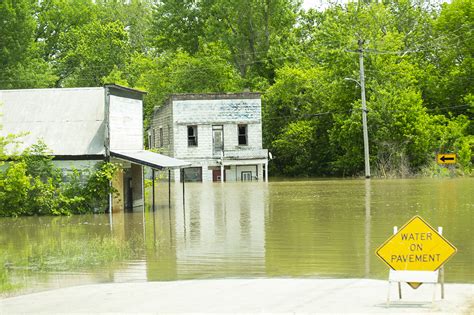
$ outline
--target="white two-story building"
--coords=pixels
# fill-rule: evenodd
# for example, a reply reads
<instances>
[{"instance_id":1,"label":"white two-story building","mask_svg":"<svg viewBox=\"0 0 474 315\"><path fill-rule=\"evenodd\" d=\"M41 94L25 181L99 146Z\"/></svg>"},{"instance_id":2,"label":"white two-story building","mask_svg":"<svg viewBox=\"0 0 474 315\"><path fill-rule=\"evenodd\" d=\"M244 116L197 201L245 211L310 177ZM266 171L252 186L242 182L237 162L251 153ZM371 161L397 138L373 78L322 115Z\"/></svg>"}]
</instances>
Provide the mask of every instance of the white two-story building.
<instances>
[{"instance_id":1,"label":"white two-story building","mask_svg":"<svg viewBox=\"0 0 474 315\"><path fill-rule=\"evenodd\" d=\"M155 109L148 133L148 139L150 147L163 154L191 163L191 166L184 169L184 177L186 181L262 181L268 178L268 150L262 148L261 97L259 93L242 92L244 93L190 94L180 94L172 95L163 106ZM174 174L175 181L183 180L178 169Z\"/></svg>"}]
</instances>

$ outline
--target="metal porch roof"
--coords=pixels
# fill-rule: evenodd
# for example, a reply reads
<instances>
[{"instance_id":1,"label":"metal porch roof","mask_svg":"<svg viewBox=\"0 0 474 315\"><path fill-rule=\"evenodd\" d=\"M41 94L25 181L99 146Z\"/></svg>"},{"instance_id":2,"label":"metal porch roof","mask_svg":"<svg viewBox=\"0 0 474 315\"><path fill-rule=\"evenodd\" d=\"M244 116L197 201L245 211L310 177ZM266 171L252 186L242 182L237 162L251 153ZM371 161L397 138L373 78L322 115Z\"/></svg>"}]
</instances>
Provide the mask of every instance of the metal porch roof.
<instances>
[{"instance_id":1,"label":"metal porch roof","mask_svg":"<svg viewBox=\"0 0 474 315\"><path fill-rule=\"evenodd\" d=\"M136 151L111 151L110 154L111 156L134 163L142 165L151 167L155 169L174 168L179 168L191 165L190 163L177 159L156 153L150 151L144 150L140 150Z\"/></svg>"}]
</instances>

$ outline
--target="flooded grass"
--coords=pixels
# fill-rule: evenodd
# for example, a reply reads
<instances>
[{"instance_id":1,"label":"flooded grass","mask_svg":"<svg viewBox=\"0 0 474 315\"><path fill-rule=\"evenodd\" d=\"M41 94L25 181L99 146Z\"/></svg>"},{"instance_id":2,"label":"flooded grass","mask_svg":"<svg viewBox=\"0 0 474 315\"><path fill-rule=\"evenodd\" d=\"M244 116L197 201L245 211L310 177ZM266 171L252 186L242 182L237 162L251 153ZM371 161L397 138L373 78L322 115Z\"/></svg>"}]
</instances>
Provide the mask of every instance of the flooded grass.
<instances>
[{"instance_id":1,"label":"flooded grass","mask_svg":"<svg viewBox=\"0 0 474 315\"><path fill-rule=\"evenodd\" d=\"M11 292L17 289L21 288L22 287L17 284L16 286L13 282L12 284L9 268L8 270L8 263L6 259L6 257L0 256L0 266L2 266L0 269L0 294L2 293L6 293Z\"/></svg>"},{"instance_id":2,"label":"flooded grass","mask_svg":"<svg viewBox=\"0 0 474 315\"><path fill-rule=\"evenodd\" d=\"M143 247L142 242L138 237L132 237L126 241L121 240L108 236L92 236L84 239L64 240L50 240L46 243L39 243L33 244L24 250L23 255L12 255L8 251L0 253L0 294L5 293L10 293L22 289L25 285L22 280L32 274L38 274L52 272L62 272L89 271L97 267L106 265L119 267L123 262L139 256Z\"/></svg>"}]
</instances>

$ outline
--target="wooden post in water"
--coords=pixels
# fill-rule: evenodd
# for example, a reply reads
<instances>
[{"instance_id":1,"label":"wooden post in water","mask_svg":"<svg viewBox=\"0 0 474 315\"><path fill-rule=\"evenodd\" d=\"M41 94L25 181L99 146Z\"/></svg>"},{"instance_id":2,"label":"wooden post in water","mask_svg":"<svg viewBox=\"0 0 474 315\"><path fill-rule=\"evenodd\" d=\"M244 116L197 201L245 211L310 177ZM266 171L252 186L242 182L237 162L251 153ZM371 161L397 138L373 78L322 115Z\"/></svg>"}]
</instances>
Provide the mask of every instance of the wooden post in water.
<instances>
[{"instance_id":1,"label":"wooden post in water","mask_svg":"<svg viewBox=\"0 0 474 315\"><path fill-rule=\"evenodd\" d=\"M184 169L181 170L182 174L182 181L183 185L182 188L183 194L182 198L184 199L182 199L183 205L183 211L185 208L185 174Z\"/></svg>"},{"instance_id":2,"label":"wooden post in water","mask_svg":"<svg viewBox=\"0 0 474 315\"><path fill-rule=\"evenodd\" d=\"M183 221L184 239L186 242L186 222L185 205L185 173L183 168L181 171L182 177L183 187L182 185L183 195L183 201L182 199L183 205Z\"/></svg>"},{"instance_id":3,"label":"wooden post in water","mask_svg":"<svg viewBox=\"0 0 474 315\"><path fill-rule=\"evenodd\" d=\"M169 203L169 207L171 207L171 171L169 168L168 173L168 191Z\"/></svg>"},{"instance_id":4,"label":"wooden post in water","mask_svg":"<svg viewBox=\"0 0 474 315\"><path fill-rule=\"evenodd\" d=\"M154 213L155 211L155 169L152 168L152 207Z\"/></svg>"}]
</instances>

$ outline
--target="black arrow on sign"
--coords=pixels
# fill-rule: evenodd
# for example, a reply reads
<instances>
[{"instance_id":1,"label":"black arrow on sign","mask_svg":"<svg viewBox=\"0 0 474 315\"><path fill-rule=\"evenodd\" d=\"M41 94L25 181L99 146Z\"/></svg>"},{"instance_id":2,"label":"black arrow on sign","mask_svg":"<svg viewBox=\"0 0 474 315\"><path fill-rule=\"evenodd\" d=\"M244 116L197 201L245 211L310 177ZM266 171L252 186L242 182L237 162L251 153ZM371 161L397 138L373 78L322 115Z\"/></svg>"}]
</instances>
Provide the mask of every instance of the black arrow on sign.
<instances>
[{"instance_id":1,"label":"black arrow on sign","mask_svg":"<svg viewBox=\"0 0 474 315\"><path fill-rule=\"evenodd\" d=\"M446 161L453 160L455 159L452 157L447 157L443 156L439 159L444 162Z\"/></svg>"}]
</instances>

